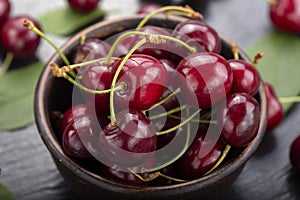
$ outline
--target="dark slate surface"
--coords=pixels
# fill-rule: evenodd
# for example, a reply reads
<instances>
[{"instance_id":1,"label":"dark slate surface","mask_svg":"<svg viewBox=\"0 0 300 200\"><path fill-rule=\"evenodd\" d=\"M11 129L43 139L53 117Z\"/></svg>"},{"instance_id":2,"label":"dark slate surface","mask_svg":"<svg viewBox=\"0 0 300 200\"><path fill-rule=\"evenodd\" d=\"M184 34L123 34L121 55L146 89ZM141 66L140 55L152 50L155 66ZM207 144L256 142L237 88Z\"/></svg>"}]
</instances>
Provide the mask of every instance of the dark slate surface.
<instances>
[{"instance_id":1,"label":"dark slate surface","mask_svg":"<svg viewBox=\"0 0 300 200\"><path fill-rule=\"evenodd\" d=\"M295 174L291 169L288 156L289 152L289 148L293 139L300 133L300 126L298 126L300 119L300 105L298 104L292 108L281 125L273 131L267 134L257 153L250 160L237 180L226 192L221 198L223 200L252 200L256 199L263 200L293 200L300 199L300 176ZM67 200L76 198L57 170L47 150L39 136L35 125L33 124L23 129L9 132L0 132L0 167L2 170L0 177L0 181L9 187L15 195L16 199L27 200ZM260 0L193 0L189 3L203 12L207 21L220 32L228 36L244 49L248 47L272 28L269 21L266 1ZM22 14L26 13L37 17L48 10L57 8L65 5L65 1L42 0L38 1L34 0L29 0L23 1L17 0L13 0L13 14ZM141 1L133 0L103 0L101 6L109 10L111 14L106 18L112 18L132 14L138 7ZM53 52L44 41L39 49L38 57L43 61L47 61ZM62 38L54 36L50 36L57 44L61 44L65 42L67 38ZM173 0L173 4L179 2Z\"/></svg>"}]
</instances>

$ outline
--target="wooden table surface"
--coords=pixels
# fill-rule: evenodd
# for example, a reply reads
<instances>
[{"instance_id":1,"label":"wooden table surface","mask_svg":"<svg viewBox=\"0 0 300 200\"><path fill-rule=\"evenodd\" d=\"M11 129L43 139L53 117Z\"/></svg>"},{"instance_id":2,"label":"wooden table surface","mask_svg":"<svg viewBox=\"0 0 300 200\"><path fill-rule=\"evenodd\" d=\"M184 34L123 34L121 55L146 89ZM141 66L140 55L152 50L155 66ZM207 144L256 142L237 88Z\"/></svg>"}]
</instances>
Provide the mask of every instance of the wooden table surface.
<instances>
[{"instance_id":1,"label":"wooden table surface","mask_svg":"<svg viewBox=\"0 0 300 200\"><path fill-rule=\"evenodd\" d=\"M225 193L220 199L225 200L292 200L300 199L300 176L295 174L291 169L289 158L289 149L292 141L300 132L300 104L294 106L286 116L285 120L274 130L267 134L257 153L251 158L237 180ZM57 170L52 160L37 131L35 124L32 124L27 127L16 131L9 131L0 132L0 167L2 170L0 177L0 181L10 188L17 199L26 200L72 200L77 199L62 177ZM266 33L272 29L268 16L268 6L266 0L193 0L189 3L201 11L205 15L205 20L221 33L225 34L234 41L241 47L245 49L255 42ZM49 0L11 0L13 7L13 14L29 14L36 17L49 10L58 8L66 5L65 1ZM121 16L133 14L141 2L137 0L103 0L100 6L111 11L107 18L113 18ZM38 56L40 60L46 62L54 52L44 41L39 49ZM56 44L62 44L68 39L50 35ZM175 3L179 1L173 0Z\"/></svg>"}]
</instances>

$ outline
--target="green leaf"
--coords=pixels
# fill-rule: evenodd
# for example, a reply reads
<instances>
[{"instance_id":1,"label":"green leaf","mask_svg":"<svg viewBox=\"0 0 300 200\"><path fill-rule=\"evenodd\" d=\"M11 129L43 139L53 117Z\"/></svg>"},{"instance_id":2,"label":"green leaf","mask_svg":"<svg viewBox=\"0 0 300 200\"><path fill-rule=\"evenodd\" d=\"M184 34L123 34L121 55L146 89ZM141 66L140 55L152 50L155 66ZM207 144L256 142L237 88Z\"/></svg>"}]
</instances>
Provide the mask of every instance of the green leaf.
<instances>
[{"instance_id":1,"label":"green leaf","mask_svg":"<svg viewBox=\"0 0 300 200\"><path fill-rule=\"evenodd\" d=\"M10 71L0 77L0 130L10 130L24 127L30 123L34 121L33 108L33 100L35 87L40 74L43 68L44 64L39 62L21 68Z\"/></svg>"},{"instance_id":2,"label":"green leaf","mask_svg":"<svg viewBox=\"0 0 300 200\"><path fill-rule=\"evenodd\" d=\"M3 200L15 200L13 193L4 185L0 183L0 199Z\"/></svg>"},{"instance_id":3,"label":"green leaf","mask_svg":"<svg viewBox=\"0 0 300 200\"><path fill-rule=\"evenodd\" d=\"M106 13L103 10L99 9L95 9L94 11L87 13L81 13L74 11L70 8L69 7L65 7L65 8L58 9L50 11L46 13L39 17L39 19L38 19L42 26L44 31L47 32L58 35L63 36L67 36L94 22L104 17Z\"/></svg>"},{"instance_id":4,"label":"green leaf","mask_svg":"<svg viewBox=\"0 0 300 200\"><path fill-rule=\"evenodd\" d=\"M248 55L254 57L255 54L261 51L265 53L264 57L260 60L257 66L258 70L261 75L263 80L272 84L276 92L279 97L286 97L297 96L300 91L300 64L299 60L300 56L300 39L296 36L292 34L276 30L269 33L257 42L251 47L247 51ZM283 104L285 111L286 111L290 108L292 104Z\"/></svg>"}]
</instances>

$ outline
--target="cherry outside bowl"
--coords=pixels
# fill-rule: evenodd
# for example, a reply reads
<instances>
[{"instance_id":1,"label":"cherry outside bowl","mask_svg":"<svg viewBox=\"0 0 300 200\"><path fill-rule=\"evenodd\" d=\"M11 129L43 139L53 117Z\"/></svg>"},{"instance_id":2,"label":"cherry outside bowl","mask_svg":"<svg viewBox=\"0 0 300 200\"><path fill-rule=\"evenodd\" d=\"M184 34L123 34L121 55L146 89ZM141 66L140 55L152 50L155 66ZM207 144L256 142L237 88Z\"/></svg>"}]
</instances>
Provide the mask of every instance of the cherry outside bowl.
<instances>
[{"instance_id":1,"label":"cherry outside bowl","mask_svg":"<svg viewBox=\"0 0 300 200\"><path fill-rule=\"evenodd\" d=\"M148 186L144 187L134 186L119 183L101 176L95 173L89 168L81 164L76 160L69 157L64 153L61 144L56 136L56 125L51 116L53 111L64 111L72 105L72 91L73 85L62 78L53 78L49 63L55 63L62 67L63 61L56 53L49 61L42 73L36 89L35 100L35 116L36 122L41 138L50 152L57 167L62 175L78 195L81 199L136 199L158 199L162 200L171 199L204 199L216 197L223 191L232 184L241 172L244 166L260 145L264 135L267 116L267 104L265 91L261 84L259 91L256 97L260 104L261 115L258 136L246 147L237 151L231 151L228 160L216 170L212 173L203 177L188 182L165 186ZM84 34L88 38L98 38L102 39L128 29L134 29L144 16L134 16L123 18L103 21L89 27L73 37L60 48L70 59L75 49L79 45L81 36ZM177 17L171 17L167 18L161 17L155 17L148 22L150 24L172 29L180 22L187 19ZM230 40L221 35L222 45L222 55L227 59L232 58L230 46ZM250 61L246 54L240 49L240 58L246 60Z\"/></svg>"}]
</instances>

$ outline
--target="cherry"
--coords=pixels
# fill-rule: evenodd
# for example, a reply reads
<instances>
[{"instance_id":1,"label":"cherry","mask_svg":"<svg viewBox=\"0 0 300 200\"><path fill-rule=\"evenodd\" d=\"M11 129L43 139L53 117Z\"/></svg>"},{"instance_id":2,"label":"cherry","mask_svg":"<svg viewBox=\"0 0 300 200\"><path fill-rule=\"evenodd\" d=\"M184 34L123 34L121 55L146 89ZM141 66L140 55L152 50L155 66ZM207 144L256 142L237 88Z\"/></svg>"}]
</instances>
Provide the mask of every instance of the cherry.
<instances>
[{"instance_id":1,"label":"cherry","mask_svg":"<svg viewBox=\"0 0 300 200\"><path fill-rule=\"evenodd\" d=\"M149 108L157 102L164 91L164 87L167 81L167 72L163 64L158 60L153 57L146 55L138 54L134 54L127 60L120 73L117 80L118 80L117 84L124 83L126 84L126 90L115 91L115 103L117 107L124 108L131 108L139 110L145 110ZM112 72L113 76L123 59L119 59L113 66Z\"/></svg>"},{"instance_id":2,"label":"cherry","mask_svg":"<svg viewBox=\"0 0 300 200\"><path fill-rule=\"evenodd\" d=\"M206 128L200 128L197 133L196 137L188 149L182 157L178 161L178 167L182 178L187 179L192 179L199 178L211 169L217 162L222 154L225 146L221 140L217 140L217 143L213 144L213 140L205 138L206 132Z\"/></svg>"},{"instance_id":3,"label":"cherry","mask_svg":"<svg viewBox=\"0 0 300 200\"><path fill-rule=\"evenodd\" d=\"M300 172L300 135L296 138L295 138L290 148L290 159L291 163L296 171Z\"/></svg>"},{"instance_id":4,"label":"cherry","mask_svg":"<svg viewBox=\"0 0 300 200\"><path fill-rule=\"evenodd\" d=\"M111 72L112 68L109 64L109 66L106 66L104 62L100 62L95 64L94 64L84 67L83 71L79 73L81 73L82 77L81 81L82 85L92 90L103 90L110 89L111 86L112 76ZM83 92L85 98L89 104L90 105L94 106L96 113L98 118L102 118L103 119L104 118L100 116L105 116L106 118L109 113L109 93L107 94L92 94L88 92Z\"/></svg>"},{"instance_id":5,"label":"cherry","mask_svg":"<svg viewBox=\"0 0 300 200\"><path fill-rule=\"evenodd\" d=\"M122 111L116 115L117 122L117 126L113 126L111 123L102 130L99 135L99 148L100 152L106 159L112 163L117 164L123 166L135 166L137 163L140 164L144 162L148 159L151 154L148 156L143 153L150 153L155 151L157 146L157 138L155 129L151 122L141 111L130 109L129 111L127 110Z\"/></svg>"},{"instance_id":6,"label":"cherry","mask_svg":"<svg viewBox=\"0 0 300 200\"><path fill-rule=\"evenodd\" d=\"M260 78L258 73L256 69L249 63L245 61L241 60L231 59L232 60L228 60L229 65L230 65L233 76L233 83L231 91L233 93L247 93L253 96L254 95L256 94L259 88L260 82Z\"/></svg>"},{"instance_id":7,"label":"cherry","mask_svg":"<svg viewBox=\"0 0 300 200\"><path fill-rule=\"evenodd\" d=\"M30 17L31 16L23 15L19 15L10 18L5 22L2 28L0 35L1 42L4 47L9 51L13 53L15 57L23 57L21 58L34 56L35 53L38 47L40 41L40 37L37 34L26 28L21 23L23 19L27 19L31 21L40 29L40 26L37 21Z\"/></svg>"},{"instance_id":8,"label":"cherry","mask_svg":"<svg viewBox=\"0 0 300 200\"><path fill-rule=\"evenodd\" d=\"M232 146L237 147L242 147L247 145L257 136L260 120L260 114L259 105L257 101L250 95L246 93L235 93L228 96L227 99L225 108L221 106L221 111L220 113L223 120L222 125L223 125L222 134L222 138L224 142Z\"/></svg>"},{"instance_id":9,"label":"cherry","mask_svg":"<svg viewBox=\"0 0 300 200\"><path fill-rule=\"evenodd\" d=\"M0 0L0 25L1 27L3 23L8 19L11 9L11 5L9 0Z\"/></svg>"},{"instance_id":10,"label":"cherry","mask_svg":"<svg viewBox=\"0 0 300 200\"><path fill-rule=\"evenodd\" d=\"M94 134L95 130L93 127L95 122L94 121L92 116L88 115L81 115L77 117L67 125L63 133L62 144L63 144L63 148L66 154L77 158L89 158L92 156L91 155L84 145L83 142L91 144L92 138Z\"/></svg>"},{"instance_id":11,"label":"cherry","mask_svg":"<svg viewBox=\"0 0 300 200\"><path fill-rule=\"evenodd\" d=\"M142 4L138 10L135 12L138 14L149 14L158 9L162 7L162 5L158 3L150 2L152 3L146 3Z\"/></svg>"},{"instance_id":12,"label":"cherry","mask_svg":"<svg viewBox=\"0 0 300 200\"><path fill-rule=\"evenodd\" d=\"M266 130L269 131L271 130L280 124L284 117L284 113L282 105L279 100L274 89L272 85L266 82L264 82L264 85L267 97L268 103L268 117Z\"/></svg>"},{"instance_id":13,"label":"cherry","mask_svg":"<svg viewBox=\"0 0 300 200\"><path fill-rule=\"evenodd\" d=\"M74 63L79 63L101 58L106 58L110 50L111 46L107 43L98 39L94 38L95 39L89 39L86 41L81 45L80 45L76 51L74 58Z\"/></svg>"},{"instance_id":14,"label":"cherry","mask_svg":"<svg viewBox=\"0 0 300 200\"><path fill-rule=\"evenodd\" d=\"M221 56L217 54L213 53L207 53L204 52L192 54L185 58L178 64L177 71L184 77L179 79L180 84L184 97L188 103L194 106L202 108L208 108L215 104L225 97L230 90L232 86L233 77L230 66L225 59ZM195 101L195 97L197 98Z\"/></svg>"},{"instance_id":15,"label":"cherry","mask_svg":"<svg viewBox=\"0 0 300 200\"><path fill-rule=\"evenodd\" d=\"M287 31L298 33L300 32L300 19L299 21L300 15L300 9L299 0L272 0L270 4L269 12L270 16L270 18L275 27Z\"/></svg>"},{"instance_id":16,"label":"cherry","mask_svg":"<svg viewBox=\"0 0 300 200\"><path fill-rule=\"evenodd\" d=\"M180 23L176 26L173 32L173 36L176 38L181 40L191 45L196 47L200 45L200 50L198 47L198 51L202 51L204 50L208 52L213 52L219 54L221 50L221 42L217 32L211 27L207 24L197 20L189 20ZM196 46L195 43L199 43Z\"/></svg>"},{"instance_id":17,"label":"cherry","mask_svg":"<svg viewBox=\"0 0 300 200\"><path fill-rule=\"evenodd\" d=\"M63 133L68 125L73 121L75 117L78 117L86 115L90 112L89 107L85 104L79 104L72 107L71 107L64 112L63 117L60 122L58 133L59 138L61 138L63 134Z\"/></svg>"},{"instance_id":18,"label":"cherry","mask_svg":"<svg viewBox=\"0 0 300 200\"><path fill-rule=\"evenodd\" d=\"M99 1L100 0L68 0L69 6L74 10L80 12L90 12L95 9L97 8Z\"/></svg>"}]
</instances>

